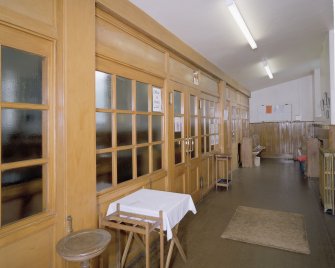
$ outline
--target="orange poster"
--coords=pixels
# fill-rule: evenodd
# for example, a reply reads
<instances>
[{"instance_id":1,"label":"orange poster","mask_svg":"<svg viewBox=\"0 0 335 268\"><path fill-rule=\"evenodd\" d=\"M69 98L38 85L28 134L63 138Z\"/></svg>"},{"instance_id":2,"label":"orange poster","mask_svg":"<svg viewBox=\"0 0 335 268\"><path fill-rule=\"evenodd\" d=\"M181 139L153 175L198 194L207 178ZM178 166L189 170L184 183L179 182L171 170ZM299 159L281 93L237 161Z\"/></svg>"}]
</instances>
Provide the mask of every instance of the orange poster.
<instances>
[{"instance_id":1,"label":"orange poster","mask_svg":"<svg viewBox=\"0 0 335 268\"><path fill-rule=\"evenodd\" d=\"M272 105L266 105L266 114L272 114Z\"/></svg>"}]
</instances>

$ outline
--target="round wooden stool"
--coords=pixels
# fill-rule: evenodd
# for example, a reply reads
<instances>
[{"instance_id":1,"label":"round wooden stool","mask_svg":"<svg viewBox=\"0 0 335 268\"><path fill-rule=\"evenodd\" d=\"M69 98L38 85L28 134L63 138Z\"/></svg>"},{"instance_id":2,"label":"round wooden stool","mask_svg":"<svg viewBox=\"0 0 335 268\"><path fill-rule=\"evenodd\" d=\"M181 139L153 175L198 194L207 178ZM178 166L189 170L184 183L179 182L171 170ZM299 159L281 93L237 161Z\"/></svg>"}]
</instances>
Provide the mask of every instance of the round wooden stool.
<instances>
[{"instance_id":1,"label":"round wooden stool","mask_svg":"<svg viewBox=\"0 0 335 268\"><path fill-rule=\"evenodd\" d=\"M91 229L89 230L84 230L70 233L59 241L57 244L56 249L59 255L68 261L72 261L81 262L80 264L82 268L89 268L91 259L101 254L105 249L111 240L111 236L109 232L105 230L101 229Z\"/></svg>"}]
</instances>

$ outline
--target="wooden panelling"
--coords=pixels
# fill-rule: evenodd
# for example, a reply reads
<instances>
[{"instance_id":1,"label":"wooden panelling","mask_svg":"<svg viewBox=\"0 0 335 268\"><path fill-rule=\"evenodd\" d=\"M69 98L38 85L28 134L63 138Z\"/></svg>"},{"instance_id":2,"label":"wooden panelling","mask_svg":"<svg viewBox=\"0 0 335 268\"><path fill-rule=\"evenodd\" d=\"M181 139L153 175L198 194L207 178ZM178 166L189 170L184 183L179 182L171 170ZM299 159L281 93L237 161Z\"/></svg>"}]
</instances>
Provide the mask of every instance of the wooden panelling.
<instances>
[{"instance_id":1,"label":"wooden panelling","mask_svg":"<svg viewBox=\"0 0 335 268\"><path fill-rule=\"evenodd\" d=\"M149 44L144 42L143 41L112 24L112 20L108 20L108 15L102 12L99 12L100 17L96 17L96 52L100 54L120 62L130 65L139 69L161 77L165 77L165 53L155 48Z\"/></svg>"},{"instance_id":2,"label":"wooden panelling","mask_svg":"<svg viewBox=\"0 0 335 268\"><path fill-rule=\"evenodd\" d=\"M53 263L55 251L55 248L50 245L54 245L53 236L53 228L49 227L27 237L10 244L6 246L0 247L0 267L11 267L15 268L32 266L38 268L50 267L54 267Z\"/></svg>"},{"instance_id":3,"label":"wooden panelling","mask_svg":"<svg viewBox=\"0 0 335 268\"><path fill-rule=\"evenodd\" d=\"M195 85L193 82L193 73L198 70L197 69L181 62L174 58L170 57L169 60L169 71L170 79L192 87L200 89L202 92L216 96L218 96L218 83L216 80L201 72L199 72L199 85Z\"/></svg>"},{"instance_id":4,"label":"wooden panelling","mask_svg":"<svg viewBox=\"0 0 335 268\"><path fill-rule=\"evenodd\" d=\"M221 70L183 42L176 37L176 36L169 32L150 17L128 1L120 0L97 0L98 6L117 16L122 18L130 24L137 28L144 33L149 36L154 40L158 40L158 42L168 48L169 50L177 52L179 56L181 56L189 61L213 74L214 76L226 81L240 91L249 96L250 96L250 92L247 90L236 81L229 77Z\"/></svg>"},{"instance_id":5,"label":"wooden panelling","mask_svg":"<svg viewBox=\"0 0 335 268\"><path fill-rule=\"evenodd\" d=\"M43 0L0 0L0 20L2 20L10 23L48 36L55 37L56 35L56 0L51 0L47 1Z\"/></svg>"},{"instance_id":6,"label":"wooden panelling","mask_svg":"<svg viewBox=\"0 0 335 268\"><path fill-rule=\"evenodd\" d=\"M298 148L306 148L306 139L309 134L309 129L313 123L311 122L272 122L268 123L262 123L250 124L250 134L251 136L255 135L259 136L259 141L260 145L267 147L261 156L268 157L287 157L291 158L296 156Z\"/></svg>"}]
</instances>

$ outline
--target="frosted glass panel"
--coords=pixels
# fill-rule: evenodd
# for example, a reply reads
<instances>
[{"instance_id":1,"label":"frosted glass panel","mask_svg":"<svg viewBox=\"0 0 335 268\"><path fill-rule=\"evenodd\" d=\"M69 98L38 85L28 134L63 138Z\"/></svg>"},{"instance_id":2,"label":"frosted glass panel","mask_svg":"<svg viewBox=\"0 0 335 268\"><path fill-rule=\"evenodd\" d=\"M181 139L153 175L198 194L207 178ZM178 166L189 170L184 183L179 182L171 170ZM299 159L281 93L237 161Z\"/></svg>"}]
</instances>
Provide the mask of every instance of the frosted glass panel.
<instances>
[{"instance_id":1,"label":"frosted glass panel","mask_svg":"<svg viewBox=\"0 0 335 268\"><path fill-rule=\"evenodd\" d=\"M136 118L136 127L137 143L147 143L148 141L148 116L146 115L137 115Z\"/></svg>"},{"instance_id":2,"label":"frosted glass panel","mask_svg":"<svg viewBox=\"0 0 335 268\"><path fill-rule=\"evenodd\" d=\"M181 138L184 130L184 117L174 117L174 138L176 139Z\"/></svg>"},{"instance_id":3,"label":"frosted glass panel","mask_svg":"<svg viewBox=\"0 0 335 268\"><path fill-rule=\"evenodd\" d=\"M197 107L196 102L197 98L195 96L191 95L190 98L190 114L192 115L196 115L197 113L196 109Z\"/></svg>"},{"instance_id":4,"label":"frosted glass panel","mask_svg":"<svg viewBox=\"0 0 335 268\"><path fill-rule=\"evenodd\" d=\"M161 141L162 139L162 116L157 116L153 115L152 118L152 141Z\"/></svg>"},{"instance_id":5,"label":"frosted glass panel","mask_svg":"<svg viewBox=\"0 0 335 268\"><path fill-rule=\"evenodd\" d=\"M120 183L132 179L132 150L125 150L123 151L118 151L117 154L117 182Z\"/></svg>"},{"instance_id":6,"label":"frosted glass panel","mask_svg":"<svg viewBox=\"0 0 335 268\"><path fill-rule=\"evenodd\" d=\"M9 170L2 172L1 191L1 225L5 225L33 215L42 212L43 208L42 183L42 166L33 166L35 167L18 168L20 169Z\"/></svg>"},{"instance_id":7,"label":"frosted glass panel","mask_svg":"<svg viewBox=\"0 0 335 268\"><path fill-rule=\"evenodd\" d=\"M149 148L147 147L140 147L142 148L137 148L137 177L139 177L149 173Z\"/></svg>"},{"instance_id":8,"label":"frosted glass panel","mask_svg":"<svg viewBox=\"0 0 335 268\"><path fill-rule=\"evenodd\" d=\"M153 171L154 171L158 170L162 168L162 145L160 144L153 146Z\"/></svg>"},{"instance_id":9,"label":"frosted glass panel","mask_svg":"<svg viewBox=\"0 0 335 268\"><path fill-rule=\"evenodd\" d=\"M116 79L116 93L117 97L116 100L117 104L117 109L122 110L131 110L132 108L132 85L131 87L132 82L131 80L126 78L120 77L118 76Z\"/></svg>"},{"instance_id":10,"label":"frosted glass panel","mask_svg":"<svg viewBox=\"0 0 335 268\"><path fill-rule=\"evenodd\" d=\"M97 112L96 115L96 145L97 149L105 148L109 148L112 147L112 117L111 113L105 113Z\"/></svg>"},{"instance_id":11,"label":"frosted glass panel","mask_svg":"<svg viewBox=\"0 0 335 268\"><path fill-rule=\"evenodd\" d=\"M96 99L96 107L99 108L111 108L112 98L112 76L109 74L103 72L97 71L95 73L95 79Z\"/></svg>"},{"instance_id":12,"label":"frosted glass panel","mask_svg":"<svg viewBox=\"0 0 335 268\"><path fill-rule=\"evenodd\" d=\"M96 157L96 183L97 191L100 191L106 188L108 188L112 186L112 154L110 153L106 153L104 154L98 154Z\"/></svg>"},{"instance_id":13,"label":"frosted glass panel","mask_svg":"<svg viewBox=\"0 0 335 268\"><path fill-rule=\"evenodd\" d=\"M174 111L175 115L180 115L182 112L181 102L182 100L182 94L180 92L176 91L174 91Z\"/></svg>"},{"instance_id":14,"label":"frosted glass panel","mask_svg":"<svg viewBox=\"0 0 335 268\"><path fill-rule=\"evenodd\" d=\"M136 82L136 110L139 111L148 111L148 84L143 83L139 82Z\"/></svg>"},{"instance_id":15,"label":"frosted glass panel","mask_svg":"<svg viewBox=\"0 0 335 268\"><path fill-rule=\"evenodd\" d=\"M2 102L16 102L25 103L42 104L42 67L43 57L26 52L17 49L1 46L1 67L2 89Z\"/></svg>"},{"instance_id":16,"label":"frosted glass panel","mask_svg":"<svg viewBox=\"0 0 335 268\"><path fill-rule=\"evenodd\" d=\"M117 114L117 146L130 145L132 144L132 115L128 114Z\"/></svg>"},{"instance_id":17,"label":"frosted glass panel","mask_svg":"<svg viewBox=\"0 0 335 268\"><path fill-rule=\"evenodd\" d=\"M2 128L1 132L2 136L2 162L5 163L40 158L42 157L42 111L30 110L2 109L2 120L1 124Z\"/></svg>"},{"instance_id":18,"label":"frosted glass panel","mask_svg":"<svg viewBox=\"0 0 335 268\"><path fill-rule=\"evenodd\" d=\"M196 126L197 126L196 123L197 117L192 117L190 118L191 128L191 136L194 136L198 134L197 131L198 133Z\"/></svg>"},{"instance_id":19,"label":"frosted glass panel","mask_svg":"<svg viewBox=\"0 0 335 268\"><path fill-rule=\"evenodd\" d=\"M174 145L175 149L174 147L175 151L175 164L181 163L182 161L182 141L177 141L176 143L175 141L175 147Z\"/></svg>"}]
</instances>

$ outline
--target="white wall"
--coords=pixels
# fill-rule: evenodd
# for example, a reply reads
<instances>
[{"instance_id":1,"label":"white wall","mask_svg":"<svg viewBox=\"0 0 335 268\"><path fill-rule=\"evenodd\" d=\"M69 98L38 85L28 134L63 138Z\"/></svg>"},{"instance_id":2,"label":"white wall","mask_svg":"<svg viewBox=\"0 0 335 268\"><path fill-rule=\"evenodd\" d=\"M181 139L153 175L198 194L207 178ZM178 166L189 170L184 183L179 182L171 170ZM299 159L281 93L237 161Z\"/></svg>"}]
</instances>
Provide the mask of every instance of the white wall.
<instances>
[{"instance_id":1,"label":"white wall","mask_svg":"<svg viewBox=\"0 0 335 268\"><path fill-rule=\"evenodd\" d=\"M250 100L250 122L253 123L257 122L261 122L258 113L259 107L262 105L275 105L292 104L292 120L296 120L296 116L300 116L302 121L313 121L314 117L313 100L313 75L309 75L301 78L266 88L252 92Z\"/></svg>"}]
</instances>

